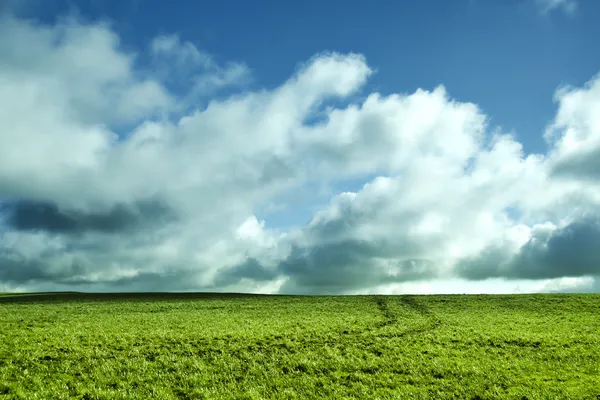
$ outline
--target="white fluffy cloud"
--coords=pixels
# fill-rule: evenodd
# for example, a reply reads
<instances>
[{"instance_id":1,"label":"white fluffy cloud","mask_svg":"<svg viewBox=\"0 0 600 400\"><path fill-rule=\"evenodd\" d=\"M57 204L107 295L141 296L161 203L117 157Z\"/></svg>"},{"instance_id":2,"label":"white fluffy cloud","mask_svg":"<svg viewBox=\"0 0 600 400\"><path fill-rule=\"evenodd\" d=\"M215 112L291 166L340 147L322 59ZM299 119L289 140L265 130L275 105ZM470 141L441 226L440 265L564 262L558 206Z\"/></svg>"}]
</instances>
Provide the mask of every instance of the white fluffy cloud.
<instances>
[{"instance_id":1,"label":"white fluffy cloud","mask_svg":"<svg viewBox=\"0 0 600 400\"><path fill-rule=\"evenodd\" d=\"M563 287L600 275L599 230L596 218L600 203L600 189L596 155L600 154L600 78L594 78L584 87L557 90L558 112L546 131L548 153L524 155L520 142L492 126L478 105L453 100L442 86L409 94L368 94L361 100L354 100L373 72L362 55L329 53L315 55L275 89L247 92L198 106L198 95L247 80L250 70L242 63L219 65L212 56L176 36L160 36L148 45L155 72L136 66L135 57L119 47L119 38L108 26L67 21L55 26L44 26L6 17L0 25L0 199L0 287L24 289L149 290L229 290L301 292L363 292L439 288L496 278L512 291L519 280ZM282 232L261 221L256 212L280 198L298 187L372 176L358 192L337 193L305 226ZM192 91L179 92L173 76L188 82ZM340 99L345 106L328 106L330 99Z\"/></svg>"},{"instance_id":2,"label":"white fluffy cloud","mask_svg":"<svg viewBox=\"0 0 600 400\"><path fill-rule=\"evenodd\" d=\"M555 97L560 106L555 119L546 132L545 137L552 146L552 160L555 176L563 176L569 179L580 179L594 181L600 180L600 75L597 75L582 88L562 87L557 91Z\"/></svg>"}]
</instances>

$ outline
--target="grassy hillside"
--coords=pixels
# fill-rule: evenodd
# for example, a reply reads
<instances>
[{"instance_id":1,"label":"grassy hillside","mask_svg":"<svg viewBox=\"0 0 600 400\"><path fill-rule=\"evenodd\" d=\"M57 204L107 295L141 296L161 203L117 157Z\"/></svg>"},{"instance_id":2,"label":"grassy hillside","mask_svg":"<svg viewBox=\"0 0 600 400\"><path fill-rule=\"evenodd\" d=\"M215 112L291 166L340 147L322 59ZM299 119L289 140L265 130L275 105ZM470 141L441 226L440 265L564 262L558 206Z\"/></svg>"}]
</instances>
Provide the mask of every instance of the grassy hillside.
<instances>
[{"instance_id":1,"label":"grassy hillside","mask_svg":"<svg viewBox=\"0 0 600 400\"><path fill-rule=\"evenodd\" d=\"M600 295L437 296L389 296L315 297L185 294L62 294L0 295L0 399L263 399L379 398L422 399L600 399Z\"/></svg>"}]
</instances>

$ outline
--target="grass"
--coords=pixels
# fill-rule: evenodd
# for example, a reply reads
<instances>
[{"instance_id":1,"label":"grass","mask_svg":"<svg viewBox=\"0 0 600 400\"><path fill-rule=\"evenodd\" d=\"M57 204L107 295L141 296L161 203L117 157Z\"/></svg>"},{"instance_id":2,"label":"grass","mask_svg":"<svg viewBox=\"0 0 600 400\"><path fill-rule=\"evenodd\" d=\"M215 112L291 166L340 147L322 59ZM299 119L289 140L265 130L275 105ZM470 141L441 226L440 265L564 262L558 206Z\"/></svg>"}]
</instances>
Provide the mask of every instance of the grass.
<instances>
[{"instance_id":1,"label":"grass","mask_svg":"<svg viewBox=\"0 0 600 400\"><path fill-rule=\"evenodd\" d=\"M223 294L92 294L66 293L0 296L0 399L400 399L600 399L600 295L428 296L372 296L324 297L262 296Z\"/></svg>"}]
</instances>

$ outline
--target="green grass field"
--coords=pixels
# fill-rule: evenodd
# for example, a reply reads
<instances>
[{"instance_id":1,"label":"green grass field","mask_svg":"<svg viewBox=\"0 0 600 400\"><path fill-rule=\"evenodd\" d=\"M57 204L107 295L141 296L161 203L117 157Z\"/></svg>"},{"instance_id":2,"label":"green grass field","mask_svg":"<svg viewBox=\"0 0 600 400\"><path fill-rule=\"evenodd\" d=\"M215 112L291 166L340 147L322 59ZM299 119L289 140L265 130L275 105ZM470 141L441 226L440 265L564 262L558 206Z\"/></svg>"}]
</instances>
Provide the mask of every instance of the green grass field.
<instances>
[{"instance_id":1,"label":"green grass field","mask_svg":"<svg viewBox=\"0 0 600 400\"><path fill-rule=\"evenodd\" d=\"M0 399L345 399L600 399L600 295L428 296L378 296L316 297L186 294L129 294L109 295L64 293L0 296Z\"/></svg>"}]
</instances>

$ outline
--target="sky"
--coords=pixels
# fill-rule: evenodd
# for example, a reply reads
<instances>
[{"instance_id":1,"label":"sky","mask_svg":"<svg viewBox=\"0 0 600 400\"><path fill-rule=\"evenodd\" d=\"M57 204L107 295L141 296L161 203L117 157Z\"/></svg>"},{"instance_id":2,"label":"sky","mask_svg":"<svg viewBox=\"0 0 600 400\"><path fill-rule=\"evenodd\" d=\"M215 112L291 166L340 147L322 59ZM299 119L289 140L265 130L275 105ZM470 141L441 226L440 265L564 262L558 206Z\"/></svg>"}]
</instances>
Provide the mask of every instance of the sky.
<instances>
[{"instance_id":1,"label":"sky","mask_svg":"<svg viewBox=\"0 0 600 400\"><path fill-rule=\"evenodd\" d=\"M215 291L300 294L600 292L600 51L600 0L500 0L328 2L235 1L205 2L142 0L0 0L0 291Z\"/></svg>"}]
</instances>

